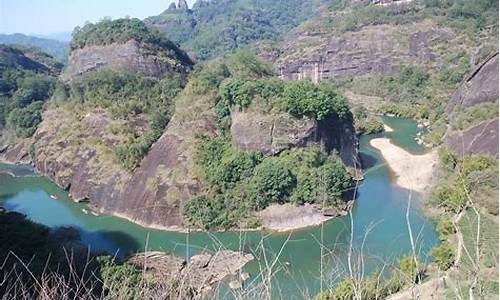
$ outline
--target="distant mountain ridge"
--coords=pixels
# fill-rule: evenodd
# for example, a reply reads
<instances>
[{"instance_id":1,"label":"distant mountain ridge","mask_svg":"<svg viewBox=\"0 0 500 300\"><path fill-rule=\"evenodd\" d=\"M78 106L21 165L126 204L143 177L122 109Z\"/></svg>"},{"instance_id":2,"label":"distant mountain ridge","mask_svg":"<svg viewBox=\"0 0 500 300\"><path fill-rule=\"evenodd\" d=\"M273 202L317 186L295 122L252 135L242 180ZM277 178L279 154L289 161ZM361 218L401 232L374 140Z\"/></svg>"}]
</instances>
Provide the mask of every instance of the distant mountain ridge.
<instances>
[{"instance_id":1,"label":"distant mountain ridge","mask_svg":"<svg viewBox=\"0 0 500 300\"><path fill-rule=\"evenodd\" d=\"M67 56L69 51L69 43L53 39L42 38L23 34L19 33L13 34L0 34L0 44L5 44L10 45L15 44L25 46L36 47L49 54L58 60L63 63L67 60Z\"/></svg>"}]
</instances>

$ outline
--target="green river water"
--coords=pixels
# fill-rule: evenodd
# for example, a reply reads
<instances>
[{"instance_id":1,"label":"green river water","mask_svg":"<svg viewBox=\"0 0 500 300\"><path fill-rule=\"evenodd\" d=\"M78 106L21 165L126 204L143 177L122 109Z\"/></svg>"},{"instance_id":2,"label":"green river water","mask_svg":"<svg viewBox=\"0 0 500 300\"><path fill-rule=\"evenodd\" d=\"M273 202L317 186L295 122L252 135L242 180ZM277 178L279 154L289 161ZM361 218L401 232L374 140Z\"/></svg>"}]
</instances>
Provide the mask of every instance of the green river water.
<instances>
[{"instance_id":1,"label":"green river water","mask_svg":"<svg viewBox=\"0 0 500 300\"><path fill-rule=\"evenodd\" d=\"M264 262L261 249L265 249L268 261L272 262L273 257L280 253L279 262L275 266L277 271L273 281L275 295L281 294L285 299L302 299L307 295L315 295L320 289L321 227L303 229L291 233L279 234L261 231L246 232L200 233L185 234L148 229L116 217L86 215L82 211L86 204L73 203L66 193L45 177L37 176L29 166L0 165L0 170L14 173L16 177L0 171L0 204L8 210L24 213L32 220L51 227L72 226L80 230L82 242L94 250L104 250L122 257L129 253L147 250L161 250L183 256L196 254L204 250L212 251L223 247L255 253L258 259L247 265L244 270L253 276L246 284L251 285L260 282L259 271ZM411 254L405 215L409 192L393 184L391 174L379 152L369 145L369 139L386 135L393 143L413 153L424 153L425 149L414 141L418 129L414 122L402 119L385 117L384 121L396 131L379 135L363 136L360 140L360 151L365 167L365 178L360 184L352 213L353 233L353 256L362 253L366 265L365 270L367 274L385 262L396 262L399 256ZM349 217L341 217L327 222L323 227L323 244L328 251L324 251L324 284L331 280L338 280L336 274L347 272L347 253L351 232L351 222ZM421 214L418 197L413 195L410 219L419 253L425 260L430 250L438 241L433 223ZM49 195L55 195L58 200L52 199ZM221 289L225 294L227 289Z\"/></svg>"}]
</instances>

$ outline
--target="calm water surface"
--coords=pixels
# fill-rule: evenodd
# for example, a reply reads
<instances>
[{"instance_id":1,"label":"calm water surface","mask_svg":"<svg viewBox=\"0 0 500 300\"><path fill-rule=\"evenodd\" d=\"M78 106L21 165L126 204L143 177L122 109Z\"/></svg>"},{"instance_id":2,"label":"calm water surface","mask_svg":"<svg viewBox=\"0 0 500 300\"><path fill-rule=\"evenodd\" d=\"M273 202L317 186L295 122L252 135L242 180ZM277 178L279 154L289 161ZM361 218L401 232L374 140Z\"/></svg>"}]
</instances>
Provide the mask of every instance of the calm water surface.
<instances>
[{"instance_id":1,"label":"calm water surface","mask_svg":"<svg viewBox=\"0 0 500 300\"><path fill-rule=\"evenodd\" d=\"M258 231L253 232L199 233L184 234L148 229L116 217L87 215L82 212L86 205L74 203L67 194L45 177L36 176L29 167L0 165L0 204L8 209L26 214L31 220L51 227L72 226L80 230L82 242L94 250L106 251L121 257L133 252L148 250L161 250L183 256L192 255L205 250L213 251L223 247L253 252L260 257L244 269L251 274L254 282L258 282L260 266L264 264L261 249L265 249L268 260L280 253L274 284L276 293L280 293L288 299L302 299L305 295L315 295L320 289L320 269L321 253L319 245L323 244L328 250L323 253L325 281L338 279L335 275L347 272L347 251L351 234L351 219L347 217L337 218L325 224L323 228L323 242L321 242L321 227L310 228L296 231L291 234L274 234ZM360 184L356 203L352 211L353 235L353 254L356 258L362 252L367 274L385 262L396 262L399 256L411 254L405 215L409 192L393 184L390 172L378 151L369 146L369 139L386 135L393 143L413 153L424 153L425 149L413 141L418 129L414 122L396 118L383 118L395 131L391 133L361 137L360 149L365 168L365 179ZM433 223L421 214L417 195L413 195L411 211L411 222L420 255L425 259L429 251L438 241ZM55 195L58 200L51 199L50 195ZM18 175L13 177L6 172Z\"/></svg>"}]
</instances>

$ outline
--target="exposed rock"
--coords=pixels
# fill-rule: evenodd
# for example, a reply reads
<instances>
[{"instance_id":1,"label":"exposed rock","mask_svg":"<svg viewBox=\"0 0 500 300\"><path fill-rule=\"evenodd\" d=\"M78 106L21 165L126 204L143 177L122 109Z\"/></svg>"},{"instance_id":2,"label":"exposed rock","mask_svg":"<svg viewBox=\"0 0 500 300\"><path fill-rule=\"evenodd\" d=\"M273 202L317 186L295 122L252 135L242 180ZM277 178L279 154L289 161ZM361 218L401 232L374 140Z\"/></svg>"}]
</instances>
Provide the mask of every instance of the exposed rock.
<instances>
[{"instance_id":1,"label":"exposed rock","mask_svg":"<svg viewBox=\"0 0 500 300\"><path fill-rule=\"evenodd\" d=\"M458 112L464 109L470 108L483 103L498 103L499 97L499 62L498 53L495 53L473 70L466 78L462 84L458 89L451 97L446 109L448 121L452 120ZM475 154L490 155L499 158L498 139L499 139L498 128L499 124L498 117L472 126L461 131L454 131L449 128L444 138L444 142L446 146L460 156Z\"/></svg>"},{"instance_id":2,"label":"exposed rock","mask_svg":"<svg viewBox=\"0 0 500 300\"><path fill-rule=\"evenodd\" d=\"M189 8L187 3L186 0L179 0L178 3L177 7L179 11L180 10L183 11L187 11Z\"/></svg>"},{"instance_id":3,"label":"exposed rock","mask_svg":"<svg viewBox=\"0 0 500 300\"><path fill-rule=\"evenodd\" d=\"M496 120L487 121L458 133L448 133L445 139L445 145L461 157L472 154L481 155L489 155L499 158L499 147L498 149L499 137L498 131L499 125L498 117Z\"/></svg>"},{"instance_id":4,"label":"exposed rock","mask_svg":"<svg viewBox=\"0 0 500 300\"><path fill-rule=\"evenodd\" d=\"M460 109L470 107L481 103L490 102L497 102L499 98L499 57L497 52L482 63L472 71L470 75L468 75L460 87L451 97L446 109L447 114L453 113L456 109Z\"/></svg>"},{"instance_id":5,"label":"exposed rock","mask_svg":"<svg viewBox=\"0 0 500 300\"><path fill-rule=\"evenodd\" d=\"M317 144L321 146L328 152L335 150L337 151L345 164L353 167L359 165L358 152L358 143L354 129L345 124L340 125L332 119L323 121L319 123L314 120L308 118L298 119L286 113L270 114L265 114L252 111L248 111L242 112L234 110L231 114L232 121L231 128L232 141L235 148L242 150L250 150L259 151L268 155L274 155L284 150L296 147L305 147Z\"/></svg>"},{"instance_id":6,"label":"exposed rock","mask_svg":"<svg viewBox=\"0 0 500 300\"><path fill-rule=\"evenodd\" d=\"M8 163L16 163L27 164L31 163L31 161L28 150L29 148L29 141L25 141L12 145L0 145L0 161L4 161Z\"/></svg>"},{"instance_id":7,"label":"exposed rock","mask_svg":"<svg viewBox=\"0 0 500 300\"><path fill-rule=\"evenodd\" d=\"M172 2L169 6L167 10L170 11L175 11L177 8L176 4L174 3L176 2Z\"/></svg>"},{"instance_id":8,"label":"exposed rock","mask_svg":"<svg viewBox=\"0 0 500 300\"><path fill-rule=\"evenodd\" d=\"M208 289L212 285L221 281L230 275L234 275L248 263L254 259L253 255L229 250L221 250L213 254L204 253L196 255L190 258L188 262L181 258L161 252L148 252L135 255L127 259L127 262L132 264L141 270L145 270L155 275L159 275L163 278L168 280L174 278L179 280L185 285L194 288L198 293Z\"/></svg>"},{"instance_id":9,"label":"exposed rock","mask_svg":"<svg viewBox=\"0 0 500 300\"><path fill-rule=\"evenodd\" d=\"M43 120L34 136L34 151L35 157L33 163L40 172L51 179L62 188L67 189L75 200L89 199L95 205L108 212L109 204L116 198L121 186L127 181L129 175L118 167L107 155L111 155L121 139L119 135L112 134L110 129L117 124L108 117L103 110L95 110L80 117L77 111L71 111L60 108L46 110L43 114ZM141 133L145 127L136 125L136 130Z\"/></svg>"},{"instance_id":10,"label":"exposed rock","mask_svg":"<svg viewBox=\"0 0 500 300\"><path fill-rule=\"evenodd\" d=\"M106 69L125 70L135 73L139 73L160 79L173 72L177 72L186 73L190 67L189 65L183 65L173 59L161 58L143 49L139 43L135 40L131 40L123 44L115 44L100 46L91 46L80 49L73 50L70 55L67 67L61 77L64 81L69 81L88 72Z\"/></svg>"},{"instance_id":11,"label":"exposed rock","mask_svg":"<svg viewBox=\"0 0 500 300\"><path fill-rule=\"evenodd\" d=\"M309 78L316 82L324 79L341 78L371 74L392 75L398 74L400 66L415 63L430 63L436 58L432 50L432 44L436 40L446 40L447 32L433 29L402 32L389 25L379 25L377 26L366 26L357 31L345 33L339 36L334 36L320 32L316 33L299 33L288 41L284 47L283 52L276 61L281 66L279 73L283 79L298 80L305 78Z\"/></svg>"},{"instance_id":12,"label":"exposed rock","mask_svg":"<svg viewBox=\"0 0 500 300\"><path fill-rule=\"evenodd\" d=\"M231 130L233 145L236 148L242 150L254 150L259 151L267 155L274 155L286 149L298 146L307 146L317 141L316 134L317 125L315 121L307 118L301 119L297 119L286 113L281 113L276 115L247 112L233 111L231 114L232 121Z\"/></svg>"},{"instance_id":13,"label":"exposed rock","mask_svg":"<svg viewBox=\"0 0 500 300\"><path fill-rule=\"evenodd\" d=\"M320 208L318 205L306 204L298 206L289 203L285 204L272 204L259 213L262 225L264 228L280 232L289 231L306 227L319 225L335 217L343 215L350 209L351 203L347 202L344 207L324 209Z\"/></svg>"}]
</instances>

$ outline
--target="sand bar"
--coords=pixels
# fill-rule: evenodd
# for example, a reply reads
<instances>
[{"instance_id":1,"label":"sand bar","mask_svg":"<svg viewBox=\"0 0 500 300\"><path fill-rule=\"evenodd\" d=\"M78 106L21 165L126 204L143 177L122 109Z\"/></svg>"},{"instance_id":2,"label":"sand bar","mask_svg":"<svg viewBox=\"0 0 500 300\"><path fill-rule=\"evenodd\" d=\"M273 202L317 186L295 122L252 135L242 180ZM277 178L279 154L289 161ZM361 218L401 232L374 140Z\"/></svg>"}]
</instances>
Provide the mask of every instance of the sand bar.
<instances>
[{"instance_id":1,"label":"sand bar","mask_svg":"<svg viewBox=\"0 0 500 300\"><path fill-rule=\"evenodd\" d=\"M432 150L432 151L422 155L414 155L399 147L391 143L389 139L385 138L377 138L370 141L371 146L379 150L390 168L394 173L396 177L396 184L404 188L418 192L424 193L428 191L432 181L434 168L438 162L438 155L436 150Z\"/></svg>"}]
</instances>

